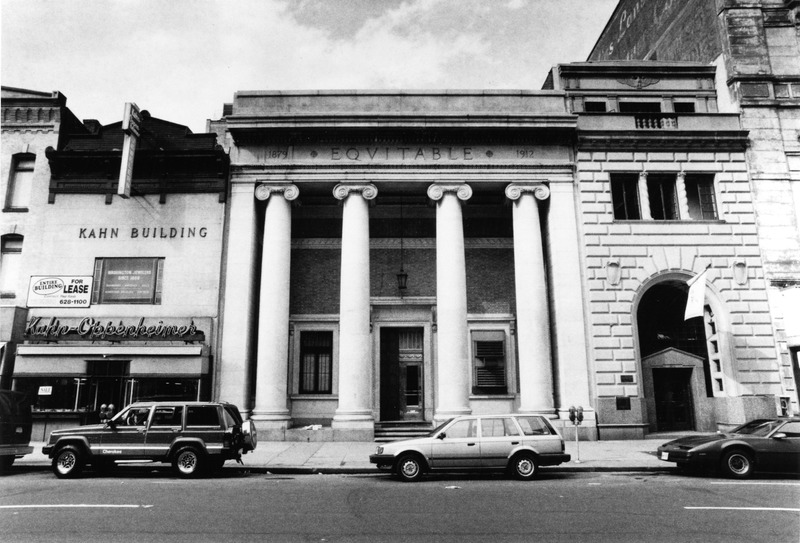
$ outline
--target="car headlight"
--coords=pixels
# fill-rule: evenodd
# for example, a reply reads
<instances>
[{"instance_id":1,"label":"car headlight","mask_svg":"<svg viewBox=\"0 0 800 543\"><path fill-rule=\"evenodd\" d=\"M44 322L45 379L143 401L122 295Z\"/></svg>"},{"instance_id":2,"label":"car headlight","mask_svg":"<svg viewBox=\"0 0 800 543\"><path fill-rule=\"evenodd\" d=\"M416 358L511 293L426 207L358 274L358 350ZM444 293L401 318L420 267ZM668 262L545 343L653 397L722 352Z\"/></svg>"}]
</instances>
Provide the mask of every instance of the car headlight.
<instances>
[{"instance_id":1,"label":"car headlight","mask_svg":"<svg viewBox=\"0 0 800 543\"><path fill-rule=\"evenodd\" d=\"M376 450L376 454L380 455L383 454L384 448L382 446L378 446Z\"/></svg>"}]
</instances>

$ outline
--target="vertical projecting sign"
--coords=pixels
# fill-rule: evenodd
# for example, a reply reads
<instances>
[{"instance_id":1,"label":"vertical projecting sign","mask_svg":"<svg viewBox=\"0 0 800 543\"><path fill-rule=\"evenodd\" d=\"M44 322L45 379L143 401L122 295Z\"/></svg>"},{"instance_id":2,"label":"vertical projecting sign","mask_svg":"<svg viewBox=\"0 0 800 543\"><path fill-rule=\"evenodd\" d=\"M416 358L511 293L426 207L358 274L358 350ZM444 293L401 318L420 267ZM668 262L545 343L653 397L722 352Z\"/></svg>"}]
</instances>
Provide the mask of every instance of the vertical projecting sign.
<instances>
[{"instance_id":1,"label":"vertical projecting sign","mask_svg":"<svg viewBox=\"0 0 800 543\"><path fill-rule=\"evenodd\" d=\"M125 103L124 113L122 123L122 129L124 133L124 138L121 164L117 194L125 199L130 197L135 152L137 143L137 139L140 133L141 118L139 108L133 103Z\"/></svg>"}]
</instances>

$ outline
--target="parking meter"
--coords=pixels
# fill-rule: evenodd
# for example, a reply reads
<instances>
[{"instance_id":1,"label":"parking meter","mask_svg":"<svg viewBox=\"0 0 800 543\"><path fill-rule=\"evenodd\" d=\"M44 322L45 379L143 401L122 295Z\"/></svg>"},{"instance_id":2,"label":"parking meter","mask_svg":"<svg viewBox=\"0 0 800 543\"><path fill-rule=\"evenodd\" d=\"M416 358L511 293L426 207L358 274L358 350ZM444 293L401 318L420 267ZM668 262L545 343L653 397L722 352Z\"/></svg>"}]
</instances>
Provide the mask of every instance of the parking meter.
<instances>
[{"instance_id":1,"label":"parking meter","mask_svg":"<svg viewBox=\"0 0 800 543\"><path fill-rule=\"evenodd\" d=\"M584 418L583 410L583 406L571 406L569 409L569 416L570 420L573 424L575 429L576 453L576 458L575 462L580 464L579 441L579 436L578 427L582 422Z\"/></svg>"}]
</instances>

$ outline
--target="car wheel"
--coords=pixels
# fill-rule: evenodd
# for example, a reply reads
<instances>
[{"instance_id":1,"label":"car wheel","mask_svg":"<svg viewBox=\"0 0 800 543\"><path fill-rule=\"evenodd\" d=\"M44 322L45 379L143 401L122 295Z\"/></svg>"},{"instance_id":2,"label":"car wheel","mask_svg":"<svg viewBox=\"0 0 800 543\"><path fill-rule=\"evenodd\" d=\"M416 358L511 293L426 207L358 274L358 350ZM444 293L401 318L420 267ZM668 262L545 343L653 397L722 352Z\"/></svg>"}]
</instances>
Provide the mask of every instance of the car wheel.
<instances>
[{"instance_id":1,"label":"car wheel","mask_svg":"<svg viewBox=\"0 0 800 543\"><path fill-rule=\"evenodd\" d=\"M85 461L81 452L76 448L72 446L66 446L58 450L52 461L53 472L59 478L72 478L76 477L82 472Z\"/></svg>"},{"instance_id":2,"label":"car wheel","mask_svg":"<svg viewBox=\"0 0 800 543\"><path fill-rule=\"evenodd\" d=\"M185 478L197 477L202 471L204 462L200 454L196 448L192 447L184 447L179 450L174 457L173 462L173 467L178 475Z\"/></svg>"},{"instance_id":3,"label":"car wheel","mask_svg":"<svg viewBox=\"0 0 800 543\"><path fill-rule=\"evenodd\" d=\"M531 454L527 453L520 453L512 458L510 466L511 472L514 477L520 480L532 480L535 476L538 468L535 457Z\"/></svg>"},{"instance_id":4,"label":"car wheel","mask_svg":"<svg viewBox=\"0 0 800 543\"><path fill-rule=\"evenodd\" d=\"M722 460L722 470L728 475L735 478L747 478L752 475L754 467L753 459L751 454L745 451L739 450L736 450L725 453Z\"/></svg>"},{"instance_id":5,"label":"car wheel","mask_svg":"<svg viewBox=\"0 0 800 543\"><path fill-rule=\"evenodd\" d=\"M413 454L405 454L400 457L396 465L396 472L398 477L405 482L414 482L419 480L423 474L423 465L418 456Z\"/></svg>"}]
</instances>

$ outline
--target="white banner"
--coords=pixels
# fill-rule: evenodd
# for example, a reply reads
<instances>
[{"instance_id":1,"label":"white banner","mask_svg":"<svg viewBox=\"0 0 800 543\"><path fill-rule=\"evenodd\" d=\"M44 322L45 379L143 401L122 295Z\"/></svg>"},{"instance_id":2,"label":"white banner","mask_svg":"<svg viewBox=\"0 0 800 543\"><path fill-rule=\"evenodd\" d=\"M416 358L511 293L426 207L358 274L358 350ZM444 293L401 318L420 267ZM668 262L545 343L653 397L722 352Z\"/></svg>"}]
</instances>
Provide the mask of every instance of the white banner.
<instances>
[{"instance_id":1,"label":"white banner","mask_svg":"<svg viewBox=\"0 0 800 543\"><path fill-rule=\"evenodd\" d=\"M707 269L688 281L689 289L684 318L686 320L691 318L703 316L705 293L705 288Z\"/></svg>"},{"instance_id":2,"label":"white banner","mask_svg":"<svg viewBox=\"0 0 800 543\"><path fill-rule=\"evenodd\" d=\"M91 305L93 276L31 276L27 301L27 307L57 307L68 308L72 307L85 308Z\"/></svg>"}]
</instances>

